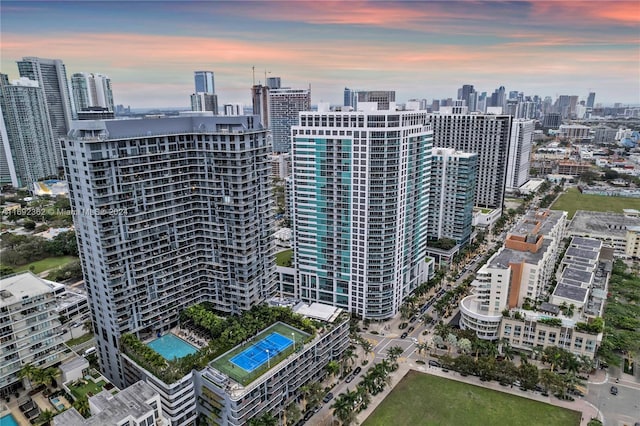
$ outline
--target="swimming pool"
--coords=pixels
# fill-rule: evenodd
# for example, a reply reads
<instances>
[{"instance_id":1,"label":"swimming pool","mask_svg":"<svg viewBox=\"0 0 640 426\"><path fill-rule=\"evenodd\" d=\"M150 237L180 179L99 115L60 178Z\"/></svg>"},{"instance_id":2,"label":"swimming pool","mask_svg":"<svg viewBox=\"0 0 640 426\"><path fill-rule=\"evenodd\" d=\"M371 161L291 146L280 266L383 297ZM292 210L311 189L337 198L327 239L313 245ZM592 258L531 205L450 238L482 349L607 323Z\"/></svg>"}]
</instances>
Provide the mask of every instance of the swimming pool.
<instances>
[{"instance_id":1,"label":"swimming pool","mask_svg":"<svg viewBox=\"0 0 640 426\"><path fill-rule=\"evenodd\" d=\"M147 345L166 359L171 360L184 357L197 352L197 348L193 346L185 341L170 333L169 333L148 343Z\"/></svg>"},{"instance_id":2,"label":"swimming pool","mask_svg":"<svg viewBox=\"0 0 640 426\"><path fill-rule=\"evenodd\" d=\"M0 426L19 426L18 423L13 416L14 415L9 414L0 418Z\"/></svg>"}]
</instances>

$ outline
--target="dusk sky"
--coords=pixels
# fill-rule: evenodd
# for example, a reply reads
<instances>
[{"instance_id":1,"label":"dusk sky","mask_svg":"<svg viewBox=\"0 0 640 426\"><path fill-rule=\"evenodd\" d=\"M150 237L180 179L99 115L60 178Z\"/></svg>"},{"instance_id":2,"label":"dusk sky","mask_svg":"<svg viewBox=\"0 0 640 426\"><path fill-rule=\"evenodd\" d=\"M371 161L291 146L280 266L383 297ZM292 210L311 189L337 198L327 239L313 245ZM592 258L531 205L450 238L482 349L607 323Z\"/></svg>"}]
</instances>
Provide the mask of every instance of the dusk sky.
<instances>
[{"instance_id":1,"label":"dusk sky","mask_svg":"<svg viewBox=\"0 0 640 426\"><path fill-rule=\"evenodd\" d=\"M18 77L16 61L27 55L63 59L69 78L75 71L107 74L112 80L115 103L140 107L187 107L193 88L193 70L213 70L220 104L240 101L249 107L253 65L257 82L264 82L265 71L282 78L283 86L312 89L312 102L342 103L343 88L396 90L398 103L413 98L456 98L457 88L466 82L489 94L500 85L532 95L555 97L560 94L576 95L585 100L589 91L596 91L596 103L610 104L617 102L640 105L640 2L594 1L507 2L497 1L281 1L182 1L97 2L93 1L41 2L3 0L0 4L1 26L1 71L13 79Z\"/></svg>"}]
</instances>

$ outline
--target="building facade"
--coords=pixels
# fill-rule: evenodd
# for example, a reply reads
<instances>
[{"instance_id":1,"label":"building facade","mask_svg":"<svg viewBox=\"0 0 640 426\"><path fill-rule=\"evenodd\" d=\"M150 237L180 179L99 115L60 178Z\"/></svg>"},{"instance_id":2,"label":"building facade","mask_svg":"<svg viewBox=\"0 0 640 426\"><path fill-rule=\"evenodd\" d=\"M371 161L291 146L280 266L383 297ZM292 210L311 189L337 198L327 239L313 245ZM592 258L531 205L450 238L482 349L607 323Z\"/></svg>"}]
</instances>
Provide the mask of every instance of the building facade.
<instances>
[{"instance_id":1,"label":"building facade","mask_svg":"<svg viewBox=\"0 0 640 426\"><path fill-rule=\"evenodd\" d=\"M3 149L7 158L12 162L7 163L9 175L13 179L10 166L13 165L17 187L31 187L32 183L50 176L57 176L59 163L56 154L60 151L49 123L44 92L37 82L26 78L21 78L10 84L5 74L0 74L0 107L2 111L4 124L6 128L6 137L2 134Z\"/></svg>"},{"instance_id":2,"label":"building facade","mask_svg":"<svg viewBox=\"0 0 640 426\"><path fill-rule=\"evenodd\" d=\"M511 116L503 115L467 114L466 107L454 106L451 113L445 113L435 114L429 115L428 122L433 126L433 143L435 148L452 148L460 151L478 154L478 169L474 204L478 207L489 208L502 208L504 196L506 179L511 125Z\"/></svg>"},{"instance_id":3,"label":"building facade","mask_svg":"<svg viewBox=\"0 0 640 426\"><path fill-rule=\"evenodd\" d=\"M428 226L428 239L433 240L444 238L455 240L457 244L464 244L469 241L472 229L473 209L477 171L477 154L463 153L447 148L434 148L431 169L430 204Z\"/></svg>"},{"instance_id":4,"label":"building facade","mask_svg":"<svg viewBox=\"0 0 640 426\"><path fill-rule=\"evenodd\" d=\"M294 249L299 287L297 296L306 301L316 301L337 306L366 318L390 318L396 314L402 302L430 274L425 260L432 142L432 128L426 124L426 112L376 110L373 103L368 103L369 111L334 112L326 111L300 113L301 124L292 128L293 145L292 156L292 218L294 233Z\"/></svg>"},{"instance_id":5,"label":"building facade","mask_svg":"<svg viewBox=\"0 0 640 426\"><path fill-rule=\"evenodd\" d=\"M354 108L358 109L358 103L365 102L370 102L377 103L378 110L386 110L390 109L391 105L396 103L395 102L396 95L395 91L388 91L379 90L375 91L357 91L357 100L356 104Z\"/></svg>"},{"instance_id":6,"label":"building facade","mask_svg":"<svg viewBox=\"0 0 640 426\"><path fill-rule=\"evenodd\" d=\"M194 71L194 85L196 93L215 93L214 72L210 71Z\"/></svg>"},{"instance_id":7,"label":"building facade","mask_svg":"<svg viewBox=\"0 0 640 426\"><path fill-rule=\"evenodd\" d=\"M19 73L21 77L25 77L38 82L38 86L42 88L44 96L44 106L49 119L49 125L52 129L55 140L56 147L54 154L57 166L62 167L62 155L58 143L60 139L66 136L70 128L71 120L75 118L73 114L71 99L65 65L60 59L49 59L34 57L24 57L22 60L17 62Z\"/></svg>"},{"instance_id":8,"label":"building facade","mask_svg":"<svg viewBox=\"0 0 640 426\"><path fill-rule=\"evenodd\" d=\"M309 111L311 107L311 94L310 89L302 89L280 88L280 89L268 89L268 100L269 124L273 140L273 151L277 153L290 152L291 148L291 127L298 124L298 113L305 111Z\"/></svg>"},{"instance_id":9,"label":"building facade","mask_svg":"<svg viewBox=\"0 0 640 426\"><path fill-rule=\"evenodd\" d=\"M207 300L222 312L235 313L248 309L272 293L275 287L272 242L274 208L270 185L270 147L267 142L266 132L253 116L211 117L193 115L189 117L88 122L76 122L70 137L64 141L65 167L79 248L103 370L111 381L120 387L124 385L117 342L121 333L132 333L143 336L168 330L178 322L179 311L194 303Z\"/></svg>"},{"instance_id":10,"label":"building facade","mask_svg":"<svg viewBox=\"0 0 640 426\"><path fill-rule=\"evenodd\" d=\"M71 78L71 84L74 103L76 114L82 111L90 110L91 107L98 107L110 112L114 112L114 104L111 84L111 80L106 76L101 74L87 73L74 73Z\"/></svg>"},{"instance_id":11,"label":"building facade","mask_svg":"<svg viewBox=\"0 0 640 426\"><path fill-rule=\"evenodd\" d=\"M529 179L530 164L531 152L533 144L533 137L535 129L535 125L533 120L525 120L518 119L513 120L510 137L507 165L507 176L506 187L516 189L524 185Z\"/></svg>"},{"instance_id":12,"label":"building facade","mask_svg":"<svg viewBox=\"0 0 640 426\"><path fill-rule=\"evenodd\" d=\"M17 389L22 379L18 377L18 373L25 365L30 364L39 368L46 368L63 361L65 347L59 334L61 325L56 308L56 298L54 293L55 287L30 272L25 272L0 279L0 349L3 356L3 361L0 367L0 390L2 394L6 394L5 390Z\"/></svg>"}]
</instances>

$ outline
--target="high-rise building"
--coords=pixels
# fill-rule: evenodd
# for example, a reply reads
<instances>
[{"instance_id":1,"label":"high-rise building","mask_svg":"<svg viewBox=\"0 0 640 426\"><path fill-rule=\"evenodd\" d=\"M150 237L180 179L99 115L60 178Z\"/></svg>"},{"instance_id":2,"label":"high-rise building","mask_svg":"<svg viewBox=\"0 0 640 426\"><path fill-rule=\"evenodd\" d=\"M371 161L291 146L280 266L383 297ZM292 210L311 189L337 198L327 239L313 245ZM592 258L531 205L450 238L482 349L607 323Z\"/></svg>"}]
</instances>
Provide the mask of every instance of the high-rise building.
<instances>
[{"instance_id":1,"label":"high-rise building","mask_svg":"<svg viewBox=\"0 0 640 426\"><path fill-rule=\"evenodd\" d=\"M16 183L14 186L31 188L31 184L46 177L58 175L58 162L56 156L60 151L49 123L44 93L38 82L25 78L21 78L10 84L7 75L0 73L0 106L6 131L6 137L2 134L3 150L8 159L9 177L12 173L10 166L13 162Z\"/></svg>"},{"instance_id":2,"label":"high-rise building","mask_svg":"<svg viewBox=\"0 0 640 426\"><path fill-rule=\"evenodd\" d=\"M458 93L457 100L463 100L468 107L471 112L476 110L475 100L474 96L472 100L472 94L475 94L474 86L469 84L465 84L460 88L458 89Z\"/></svg>"},{"instance_id":3,"label":"high-rise building","mask_svg":"<svg viewBox=\"0 0 640 426\"><path fill-rule=\"evenodd\" d=\"M466 244L471 237L474 200L476 184L477 168L477 154L465 153L448 148L434 148L431 169L430 201L428 227L428 239L433 240L444 238L455 240L457 244Z\"/></svg>"},{"instance_id":4,"label":"high-rise building","mask_svg":"<svg viewBox=\"0 0 640 426\"><path fill-rule=\"evenodd\" d=\"M381 110L388 110L391 104L395 103L396 97L395 91L383 91L380 90L376 91L357 91L357 103L363 102L373 102L377 103L378 109Z\"/></svg>"},{"instance_id":5,"label":"high-rise building","mask_svg":"<svg viewBox=\"0 0 640 426\"><path fill-rule=\"evenodd\" d=\"M253 115L259 116L260 122L265 128L269 128L269 95L268 97L269 89L267 86L259 85L254 85L252 88L252 99Z\"/></svg>"},{"instance_id":6,"label":"high-rise building","mask_svg":"<svg viewBox=\"0 0 640 426\"><path fill-rule=\"evenodd\" d=\"M19 185L12 153L8 137L6 126L4 119L4 114L2 110L2 102L0 102L0 185L11 185L15 187L19 187Z\"/></svg>"},{"instance_id":7,"label":"high-rise building","mask_svg":"<svg viewBox=\"0 0 640 426\"><path fill-rule=\"evenodd\" d=\"M273 152L289 152L291 149L291 127L298 124L298 113L311 110L311 93L310 89L301 89L281 88L279 89L269 89L268 93L269 107L269 125L273 139Z\"/></svg>"},{"instance_id":8,"label":"high-rise building","mask_svg":"<svg viewBox=\"0 0 640 426\"><path fill-rule=\"evenodd\" d=\"M210 71L194 71L195 93L215 93L214 72Z\"/></svg>"},{"instance_id":9,"label":"high-rise building","mask_svg":"<svg viewBox=\"0 0 640 426\"><path fill-rule=\"evenodd\" d=\"M72 106L65 65L60 59L47 59L35 57L24 57L21 61L17 61L19 73L21 77L26 77L31 80L35 80L42 89L44 96L44 105L48 116L49 124L53 132L55 145L54 155L57 166L62 167L62 158L61 151L58 144L60 139L66 136L70 128L71 120L75 118L73 114Z\"/></svg>"},{"instance_id":10,"label":"high-rise building","mask_svg":"<svg viewBox=\"0 0 640 426\"><path fill-rule=\"evenodd\" d=\"M442 113L443 108L441 107L441 113L429 115L428 120L433 126L434 142L434 147L443 148L452 148L460 151L478 154L478 167L475 198L475 205L479 207L492 208L502 208L505 188L507 165L507 157L510 137L511 115L494 115L472 114L465 113L465 108L453 106L453 113Z\"/></svg>"},{"instance_id":11,"label":"high-rise building","mask_svg":"<svg viewBox=\"0 0 640 426\"><path fill-rule=\"evenodd\" d=\"M280 89L281 87L281 77L269 77L267 78L266 79L266 86L270 89Z\"/></svg>"},{"instance_id":12,"label":"high-rise building","mask_svg":"<svg viewBox=\"0 0 640 426\"><path fill-rule=\"evenodd\" d=\"M595 105L595 99L596 93L594 92L590 92L587 99L587 103L586 104L587 108L593 108Z\"/></svg>"},{"instance_id":13,"label":"high-rise building","mask_svg":"<svg viewBox=\"0 0 640 426\"><path fill-rule=\"evenodd\" d=\"M87 73L74 73L71 78L71 84L75 109L76 113L89 110L93 107L99 107L111 112L114 112L114 104L110 78L101 74Z\"/></svg>"},{"instance_id":14,"label":"high-rise building","mask_svg":"<svg viewBox=\"0 0 640 426\"><path fill-rule=\"evenodd\" d=\"M512 121L507 163L507 174L506 187L516 189L522 186L529 180L530 160L533 141L533 136L535 129L535 125L533 120L523 120L517 119Z\"/></svg>"},{"instance_id":15,"label":"high-rise building","mask_svg":"<svg viewBox=\"0 0 640 426\"><path fill-rule=\"evenodd\" d=\"M218 104L217 95L213 93L207 93L199 92L191 95L191 111L211 111L214 115L218 115Z\"/></svg>"},{"instance_id":16,"label":"high-rise building","mask_svg":"<svg viewBox=\"0 0 640 426\"><path fill-rule=\"evenodd\" d=\"M349 88L345 87L344 91L343 106L349 106L355 109L357 108L357 91Z\"/></svg>"},{"instance_id":17,"label":"high-rise building","mask_svg":"<svg viewBox=\"0 0 640 426\"><path fill-rule=\"evenodd\" d=\"M118 345L120 334L132 333L142 338L166 331L177 325L179 312L194 303L207 301L219 312L237 313L261 302L275 290L272 238L275 209L271 194L270 155L267 133L254 116L218 117L191 115L174 118L75 122L69 138L62 141L72 209L78 212L74 217L79 251L91 307L102 369L110 380L122 388L124 382Z\"/></svg>"},{"instance_id":18,"label":"high-rise building","mask_svg":"<svg viewBox=\"0 0 640 426\"><path fill-rule=\"evenodd\" d=\"M239 103L230 103L232 104L227 104L223 105L224 115L231 116L244 115L244 108L243 104Z\"/></svg>"},{"instance_id":19,"label":"high-rise building","mask_svg":"<svg viewBox=\"0 0 640 426\"><path fill-rule=\"evenodd\" d=\"M300 125L292 127L292 213L295 265L298 283L297 296L306 301L316 301L340 307L365 318L380 319L394 317L403 300L421 283L429 278L430 265L425 258L426 246L432 135L431 127L426 123L426 111L404 111L376 110L373 103L359 103L360 112L331 112L319 105L318 112L301 112Z\"/></svg>"},{"instance_id":20,"label":"high-rise building","mask_svg":"<svg viewBox=\"0 0 640 426\"><path fill-rule=\"evenodd\" d=\"M44 368L49 367L61 361L65 355L65 348L60 332L61 324L56 309L56 298L53 285L36 276L30 271L0 279L0 306L2 330L2 338L0 342L0 350L3 356L0 371L0 391L4 394L17 390L17 386L21 381L19 374L21 368L28 364Z\"/></svg>"}]
</instances>

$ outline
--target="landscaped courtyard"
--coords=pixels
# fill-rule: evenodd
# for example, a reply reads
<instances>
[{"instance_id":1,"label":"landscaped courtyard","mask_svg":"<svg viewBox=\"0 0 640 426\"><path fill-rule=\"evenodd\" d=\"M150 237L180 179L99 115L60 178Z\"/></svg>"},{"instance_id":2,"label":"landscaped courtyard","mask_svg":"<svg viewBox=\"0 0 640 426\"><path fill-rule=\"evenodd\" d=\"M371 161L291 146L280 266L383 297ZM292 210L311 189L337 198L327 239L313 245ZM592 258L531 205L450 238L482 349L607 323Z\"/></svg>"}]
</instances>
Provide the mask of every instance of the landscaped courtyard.
<instances>
[{"instance_id":1,"label":"landscaped courtyard","mask_svg":"<svg viewBox=\"0 0 640 426\"><path fill-rule=\"evenodd\" d=\"M91 396L96 395L101 392L106 383L104 380L101 380L96 383L91 380L81 379L81 382L74 382L73 384L69 385L69 389L74 397L75 399L80 399L86 396Z\"/></svg>"},{"instance_id":2,"label":"landscaped courtyard","mask_svg":"<svg viewBox=\"0 0 640 426\"><path fill-rule=\"evenodd\" d=\"M640 199L624 197L613 197L597 195L585 194L580 193L577 188L569 188L565 193L561 195L555 203L551 207L552 210L564 210L568 212L568 218L572 219L577 210L583 210L603 212L612 211L610 212L622 213L624 209L640 209Z\"/></svg>"},{"instance_id":3,"label":"landscaped courtyard","mask_svg":"<svg viewBox=\"0 0 640 426\"><path fill-rule=\"evenodd\" d=\"M469 425L552 426L575 426L580 424L581 413L513 395L413 371L409 371L392 391L367 419L362 425L367 426L406 425L456 425L465 426Z\"/></svg>"}]
</instances>

